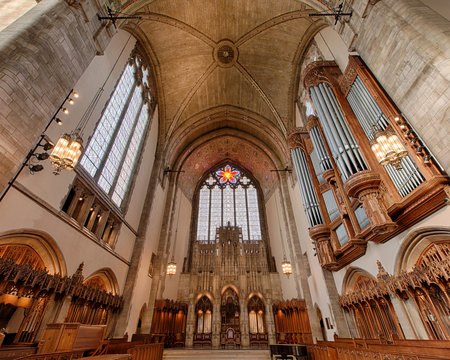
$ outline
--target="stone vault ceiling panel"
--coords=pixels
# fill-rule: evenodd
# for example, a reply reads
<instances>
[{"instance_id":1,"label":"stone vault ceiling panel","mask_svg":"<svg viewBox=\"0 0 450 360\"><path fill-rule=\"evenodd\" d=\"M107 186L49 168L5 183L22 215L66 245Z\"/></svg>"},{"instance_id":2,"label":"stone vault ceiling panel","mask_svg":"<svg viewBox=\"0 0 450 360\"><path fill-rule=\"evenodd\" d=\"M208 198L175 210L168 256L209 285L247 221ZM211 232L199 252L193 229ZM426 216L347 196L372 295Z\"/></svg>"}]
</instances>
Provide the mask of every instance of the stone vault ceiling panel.
<instances>
[{"instance_id":1,"label":"stone vault ceiling panel","mask_svg":"<svg viewBox=\"0 0 450 360\"><path fill-rule=\"evenodd\" d=\"M177 19L189 25L203 33L216 42L222 39L228 38L233 41L237 41L240 37L255 27L268 20L276 16L292 11L304 9L305 5L296 0L260 0L256 1L252 0L157 0L148 4L148 9L152 12L166 15Z\"/></svg>"},{"instance_id":2,"label":"stone vault ceiling panel","mask_svg":"<svg viewBox=\"0 0 450 360\"><path fill-rule=\"evenodd\" d=\"M186 172L180 174L179 183L182 188L184 193L191 199L194 191L199 181L206 171L224 159L229 159L240 164L250 171L260 184L266 198L277 182L275 173L269 171L275 167L269 158L262 149L251 143L242 139L232 136L222 136L203 144L191 152L181 168Z\"/></svg>"},{"instance_id":3,"label":"stone vault ceiling panel","mask_svg":"<svg viewBox=\"0 0 450 360\"><path fill-rule=\"evenodd\" d=\"M146 21L142 27L147 34L153 51L158 59L165 102L166 120L166 127L169 127L171 122L182 104L183 99L185 99L195 83L207 70L209 66L213 63L212 52L212 48L201 40L182 29L160 22L152 22Z\"/></svg>"},{"instance_id":4,"label":"stone vault ceiling panel","mask_svg":"<svg viewBox=\"0 0 450 360\"><path fill-rule=\"evenodd\" d=\"M180 118L180 124L194 115L204 110L221 105L231 105L252 111L263 116L276 124L275 117L268 106L256 90L242 75L236 67L224 68L216 67L211 74L199 88L186 107Z\"/></svg>"},{"instance_id":5,"label":"stone vault ceiling panel","mask_svg":"<svg viewBox=\"0 0 450 360\"><path fill-rule=\"evenodd\" d=\"M289 113L289 106L292 99L290 95L293 85L293 73L297 65L294 61L297 50L302 37L305 31L309 25L309 21L304 19L295 19L277 25L266 31L260 33L242 44L239 48L239 62L245 67L252 77L264 91L276 109L286 126Z\"/></svg>"}]
</instances>

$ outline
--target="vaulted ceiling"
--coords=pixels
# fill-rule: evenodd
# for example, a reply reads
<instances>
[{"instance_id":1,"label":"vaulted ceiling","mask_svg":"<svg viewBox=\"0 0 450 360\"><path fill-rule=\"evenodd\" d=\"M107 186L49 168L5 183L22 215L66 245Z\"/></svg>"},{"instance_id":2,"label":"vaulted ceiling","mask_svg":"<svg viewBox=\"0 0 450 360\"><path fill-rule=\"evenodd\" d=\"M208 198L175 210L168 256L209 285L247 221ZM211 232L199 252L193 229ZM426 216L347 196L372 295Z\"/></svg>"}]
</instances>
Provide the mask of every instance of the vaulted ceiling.
<instances>
[{"instance_id":1,"label":"vaulted ceiling","mask_svg":"<svg viewBox=\"0 0 450 360\"><path fill-rule=\"evenodd\" d=\"M285 143L286 131L295 125L295 108L296 92L299 80L298 65L304 52L315 34L324 24L308 16L312 10L311 6L318 8L324 5L317 1L279 0L154 0L154 1L126 1L123 8L128 13L138 14L143 18L136 24L128 24L124 27L136 36L151 58L156 79L160 119L160 144L166 151L166 164L186 170L183 176L187 194L192 192L192 188L208 168L228 157L252 171L267 193L273 183L271 169L285 164L289 159Z\"/></svg>"}]
</instances>

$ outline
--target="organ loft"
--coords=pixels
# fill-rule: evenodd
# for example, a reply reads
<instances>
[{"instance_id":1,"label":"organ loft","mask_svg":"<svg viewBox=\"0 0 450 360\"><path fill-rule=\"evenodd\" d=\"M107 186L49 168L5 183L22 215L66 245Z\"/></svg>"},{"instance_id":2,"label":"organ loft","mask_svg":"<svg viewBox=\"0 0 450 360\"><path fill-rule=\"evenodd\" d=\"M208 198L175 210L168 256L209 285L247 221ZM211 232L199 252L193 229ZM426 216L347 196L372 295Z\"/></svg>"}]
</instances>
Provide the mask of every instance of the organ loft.
<instances>
[{"instance_id":1,"label":"organ loft","mask_svg":"<svg viewBox=\"0 0 450 360\"><path fill-rule=\"evenodd\" d=\"M450 60L449 9L447 0L0 0L0 359L53 360L90 358L102 360L245 359L347 360L388 359L445 360L450 359L450 151L449 146Z\"/></svg>"}]
</instances>

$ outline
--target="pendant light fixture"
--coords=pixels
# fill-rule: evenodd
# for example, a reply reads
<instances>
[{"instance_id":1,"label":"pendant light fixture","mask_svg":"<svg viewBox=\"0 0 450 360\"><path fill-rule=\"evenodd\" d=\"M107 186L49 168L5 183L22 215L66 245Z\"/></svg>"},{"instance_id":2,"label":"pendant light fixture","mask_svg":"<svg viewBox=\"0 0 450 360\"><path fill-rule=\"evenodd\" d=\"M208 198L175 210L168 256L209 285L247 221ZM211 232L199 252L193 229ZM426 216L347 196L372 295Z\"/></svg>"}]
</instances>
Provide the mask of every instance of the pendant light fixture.
<instances>
[{"instance_id":1,"label":"pendant light fixture","mask_svg":"<svg viewBox=\"0 0 450 360\"><path fill-rule=\"evenodd\" d=\"M401 162L402 158L406 157L408 153L395 132L390 128L383 131L376 125L374 125L373 140L370 142L371 148L375 155L379 163L384 166L389 164L393 166L396 170L401 170L402 168Z\"/></svg>"},{"instance_id":2,"label":"pendant light fixture","mask_svg":"<svg viewBox=\"0 0 450 360\"><path fill-rule=\"evenodd\" d=\"M83 141L82 139L83 131L91 116L104 90L104 87L114 70L127 45L128 45L131 35L130 35L119 54L106 79L94 97L75 128L72 132L63 134L58 140L49 157L52 166L55 168L53 172L55 175L59 175L62 170L72 171L77 164L83 150ZM69 105L74 103L73 98L78 98L80 94L74 92L68 101ZM64 114L68 114L69 112L67 108L63 108L62 110Z\"/></svg>"},{"instance_id":3,"label":"pendant light fixture","mask_svg":"<svg viewBox=\"0 0 450 360\"><path fill-rule=\"evenodd\" d=\"M175 275L177 270L177 265L174 258L175 251L178 231L179 218L181 205L181 192L180 194L180 198L178 206L178 212L177 216L176 227L174 243L172 251L172 255L171 260L168 264L167 267L167 274L170 276Z\"/></svg>"},{"instance_id":4,"label":"pendant light fixture","mask_svg":"<svg viewBox=\"0 0 450 360\"><path fill-rule=\"evenodd\" d=\"M290 277L288 276L292 274L292 267L291 262L287 259L285 251L284 243L281 228L281 224L279 214L278 205L278 201L277 197L275 198L276 204L276 209L279 228L280 238L283 254L283 260L281 265L283 274L285 274L288 278ZM281 196L280 199L281 201Z\"/></svg>"}]
</instances>

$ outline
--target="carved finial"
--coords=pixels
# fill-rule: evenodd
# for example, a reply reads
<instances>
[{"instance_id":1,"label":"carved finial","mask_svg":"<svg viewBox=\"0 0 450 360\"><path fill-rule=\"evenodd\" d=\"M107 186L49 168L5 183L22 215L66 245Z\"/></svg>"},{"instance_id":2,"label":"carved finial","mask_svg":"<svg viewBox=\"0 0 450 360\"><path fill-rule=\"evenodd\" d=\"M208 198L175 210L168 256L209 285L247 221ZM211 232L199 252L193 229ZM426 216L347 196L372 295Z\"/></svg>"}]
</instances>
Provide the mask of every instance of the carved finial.
<instances>
[{"instance_id":1,"label":"carved finial","mask_svg":"<svg viewBox=\"0 0 450 360\"><path fill-rule=\"evenodd\" d=\"M389 277L389 274L388 274L379 260L377 260L377 264L378 270L377 278L378 280L382 279L386 279L384 278Z\"/></svg>"},{"instance_id":2,"label":"carved finial","mask_svg":"<svg viewBox=\"0 0 450 360\"><path fill-rule=\"evenodd\" d=\"M83 274L82 274L84 266L84 262L82 262L79 266L75 273L74 272L73 278L81 279L80 280L81 282L83 279Z\"/></svg>"}]
</instances>

